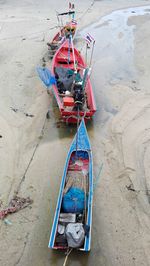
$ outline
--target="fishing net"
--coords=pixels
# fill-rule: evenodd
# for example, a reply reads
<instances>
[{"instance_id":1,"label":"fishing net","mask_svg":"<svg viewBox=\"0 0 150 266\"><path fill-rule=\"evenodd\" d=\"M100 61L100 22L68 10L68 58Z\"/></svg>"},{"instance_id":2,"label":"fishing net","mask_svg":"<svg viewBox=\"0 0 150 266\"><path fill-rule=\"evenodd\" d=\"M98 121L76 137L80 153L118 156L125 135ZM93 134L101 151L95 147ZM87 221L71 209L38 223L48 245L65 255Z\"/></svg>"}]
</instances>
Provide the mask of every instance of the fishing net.
<instances>
[{"instance_id":1,"label":"fishing net","mask_svg":"<svg viewBox=\"0 0 150 266\"><path fill-rule=\"evenodd\" d=\"M49 69L44 67L45 68L41 67L37 67L37 71L40 78L44 84L47 88L51 86L52 85L56 84L56 82L55 78L51 73Z\"/></svg>"}]
</instances>

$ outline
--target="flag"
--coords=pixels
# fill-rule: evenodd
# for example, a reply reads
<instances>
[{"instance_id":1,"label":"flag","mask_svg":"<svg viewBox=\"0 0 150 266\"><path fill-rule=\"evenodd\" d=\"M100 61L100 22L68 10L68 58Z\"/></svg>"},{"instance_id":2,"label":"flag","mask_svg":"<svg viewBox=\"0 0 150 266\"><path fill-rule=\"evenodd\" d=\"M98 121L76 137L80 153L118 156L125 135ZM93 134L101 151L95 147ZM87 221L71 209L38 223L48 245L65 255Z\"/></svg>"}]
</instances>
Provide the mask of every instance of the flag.
<instances>
[{"instance_id":1,"label":"flag","mask_svg":"<svg viewBox=\"0 0 150 266\"><path fill-rule=\"evenodd\" d=\"M73 25L77 25L77 21L74 19L72 19L72 23Z\"/></svg>"},{"instance_id":2,"label":"flag","mask_svg":"<svg viewBox=\"0 0 150 266\"><path fill-rule=\"evenodd\" d=\"M75 5L70 2L69 3L69 9L75 9Z\"/></svg>"},{"instance_id":3,"label":"flag","mask_svg":"<svg viewBox=\"0 0 150 266\"><path fill-rule=\"evenodd\" d=\"M85 38L86 42L89 44L96 42L95 41L95 40L88 32Z\"/></svg>"}]
</instances>

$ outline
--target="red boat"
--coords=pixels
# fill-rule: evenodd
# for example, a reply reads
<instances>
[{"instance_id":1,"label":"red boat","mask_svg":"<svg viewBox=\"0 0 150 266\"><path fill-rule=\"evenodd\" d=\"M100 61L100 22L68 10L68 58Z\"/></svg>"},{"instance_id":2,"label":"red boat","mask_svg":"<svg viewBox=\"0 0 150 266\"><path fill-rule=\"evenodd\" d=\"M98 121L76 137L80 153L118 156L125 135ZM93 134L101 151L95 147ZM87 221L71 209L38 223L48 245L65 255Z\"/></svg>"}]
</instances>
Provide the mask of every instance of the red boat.
<instances>
[{"instance_id":1,"label":"red boat","mask_svg":"<svg viewBox=\"0 0 150 266\"><path fill-rule=\"evenodd\" d=\"M92 118L92 117L96 111L96 106L94 97L92 87L89 76L88 69L85 63L83 58L80 53L77 49L73 47L73 42L70 42L70 39L67 39L61 46L56 53L53 59L52 64L52 72L56 79L56 83L53 87L53 92L57 102L62 118L65 122L72 123L77 123L78 119L81 120L84 116L85 121Z\"/></svg>"},{"instance_id":2,"label":"red boat","mask_svg":"<svg viewBox=\"0 0 150 266\"><path fill-rule=\"evenodd\" d=\"M51 58L52 58L57 50L67 38L69 38L70 34L71 35L73 39L74 37L76 32L77 26L77 22L74 20L70 21L72 22L66 23L67 24L63 27L60 27L60 28L59 32L55 35L52 41L47 43Z\"/></svg>"}]
</instances>

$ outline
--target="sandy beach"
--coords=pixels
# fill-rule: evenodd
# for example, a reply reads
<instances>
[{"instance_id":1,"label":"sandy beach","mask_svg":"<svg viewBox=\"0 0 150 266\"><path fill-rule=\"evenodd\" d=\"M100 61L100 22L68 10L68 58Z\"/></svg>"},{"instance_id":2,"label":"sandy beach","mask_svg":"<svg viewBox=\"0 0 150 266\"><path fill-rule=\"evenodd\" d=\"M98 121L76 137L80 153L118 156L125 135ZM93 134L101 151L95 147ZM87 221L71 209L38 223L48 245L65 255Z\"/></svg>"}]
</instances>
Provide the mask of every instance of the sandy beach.
<instances>
[{"instance_id":1,"label":"sandy beach","mask_svg":"<svg viewBox=\"0 0 150 266\"><path fill-rule=\"evenodd\" d=\"M150 265L150 165L150 90L149 86L150 82L150 0L115 0L92 1L88 0L74 0L77 12L76 16L79 25L75 43L80 50L83 45L83 36L89 31L94 37L96 41L91 79L96 100L97 110L95 117L87 126L93 152L95 189L94 194L92 240L92 245L90 254L72 252L66 265L77 266L85 265L102 266L146 266ZM49 95L37 76L36 67L46 61L46 65L50 66L47 47L46 43L51 40L58 29L57 26L56 11L66 11L69 1L53 0L34 1L0 0L0 143L0 210L6 207L17 190L20 197L29 197L34 201L31 206L7 216L7 221L0 220L0 266L62 266L65 258L64 253L48 250L48 243L62 174L66 156L73 137L76 131L75 127L66 125L61 122L56 102L50 93ZM50 113L50 119L45 119L48 109ZM102 170L99 176L99 170L102 166Z\"/></svg>"}]
</instances>

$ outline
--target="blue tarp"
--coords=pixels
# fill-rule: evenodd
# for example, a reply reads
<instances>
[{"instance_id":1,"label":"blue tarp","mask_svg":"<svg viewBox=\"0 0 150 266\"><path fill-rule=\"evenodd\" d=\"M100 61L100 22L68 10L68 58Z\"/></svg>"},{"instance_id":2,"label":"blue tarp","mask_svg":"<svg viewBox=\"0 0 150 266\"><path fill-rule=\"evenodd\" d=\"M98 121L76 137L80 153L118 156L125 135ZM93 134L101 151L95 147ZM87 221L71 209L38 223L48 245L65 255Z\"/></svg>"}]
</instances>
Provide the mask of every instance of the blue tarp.
<instances>
[{"instance_id":1,"label":"blue tarp","mask_svg":"<svg viewBox=\"0 0 150 266\"><path fill-rule=\"evenodd\" d=\"M62 207L64 212L69 213L82 213L84 209L85 195L84 191L78 188L73 187L71 188L70 188L68 192L63 196Z\"/></svg>"}]
</instances>

